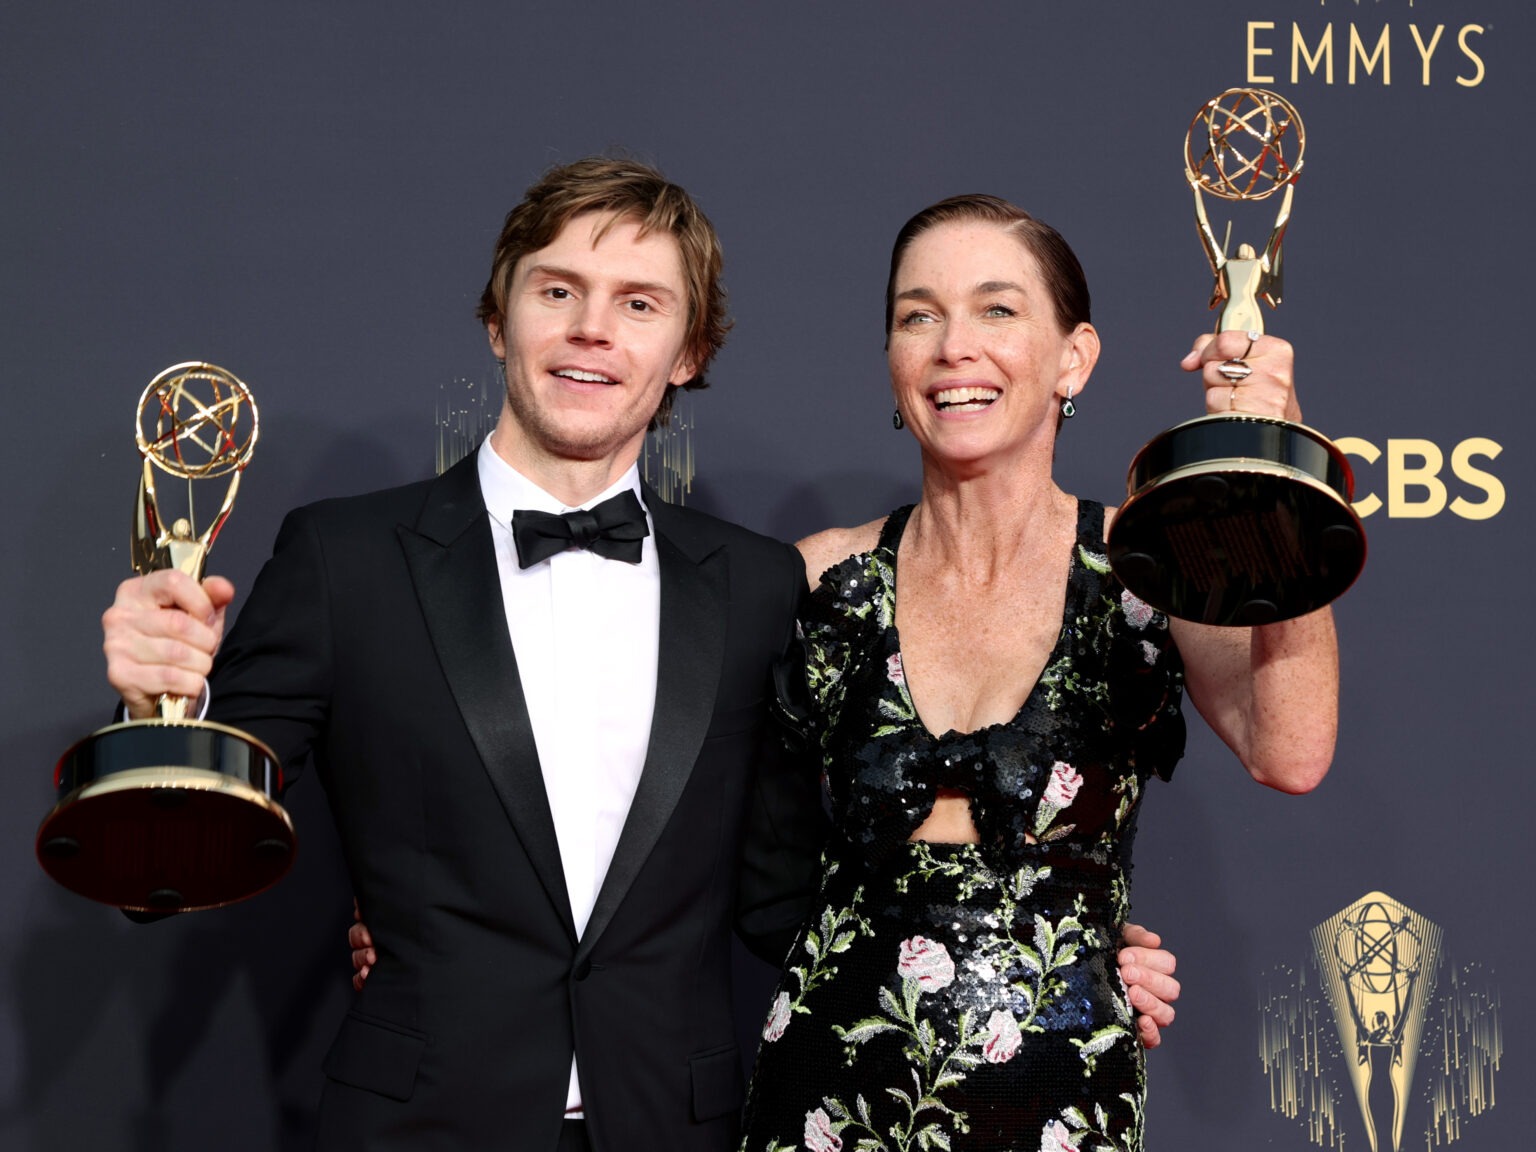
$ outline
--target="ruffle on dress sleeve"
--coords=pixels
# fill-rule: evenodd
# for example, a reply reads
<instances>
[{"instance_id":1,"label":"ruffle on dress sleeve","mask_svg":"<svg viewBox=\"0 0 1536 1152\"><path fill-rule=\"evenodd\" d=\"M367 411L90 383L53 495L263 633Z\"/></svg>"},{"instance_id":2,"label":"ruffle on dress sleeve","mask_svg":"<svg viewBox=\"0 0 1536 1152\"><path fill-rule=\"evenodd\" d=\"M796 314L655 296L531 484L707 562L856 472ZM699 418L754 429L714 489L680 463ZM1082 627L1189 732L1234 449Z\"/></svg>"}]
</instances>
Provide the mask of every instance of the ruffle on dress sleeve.
<instances>
[{"instance_id":1,"label":"ruffle on dress sleeve","mask_svg":"<svg viewBox=\"0 0 1536 1152\"><path fill-rule=\"evenodd\" d=\"M770 712L786 745L794 752L805 752L819 743L817 716L807 676L807 652L802 631L797 622L795 634L772 666L771 673L774 696L770 706Z\"/></svg>"},{"instance_id":2,"label":"ruffle on dress sleeve","mask_svg":"<svg viewBox=\"0 0 1536 1152\"><path fill-rule=\"evenodd\" d=\"M1187 731L1181 709L1184 680L1182 660L1170 631L1167 617L1120 586L1114 622L1117 637L1108 677L1117 717L1131 745L1136 765L1168 782L1185 749Z\"/></svg>"}]
</instances>

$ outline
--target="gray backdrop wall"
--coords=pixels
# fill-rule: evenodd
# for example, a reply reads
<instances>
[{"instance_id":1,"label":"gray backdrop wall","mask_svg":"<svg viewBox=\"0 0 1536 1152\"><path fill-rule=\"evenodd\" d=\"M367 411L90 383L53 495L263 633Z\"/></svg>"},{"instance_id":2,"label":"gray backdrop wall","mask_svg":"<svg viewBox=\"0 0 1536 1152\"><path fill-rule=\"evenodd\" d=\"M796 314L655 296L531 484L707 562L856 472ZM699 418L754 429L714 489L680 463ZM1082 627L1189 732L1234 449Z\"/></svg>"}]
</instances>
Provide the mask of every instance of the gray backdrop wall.
<instances>
[{"instance_id":1,"label":"gray backdrop wall","mask_svg":"<svg viewBox=\"0 0 1536 1152\"><path fill-rule=\"evenodd\" d=\"M207 358L250 381L262 407L262 443L212 567L247 586L289 506L423 476L433 468L443 389L489 378L490 361L472 313L502 214L546 165L615 147L658 163L702 200L724 237L736 331L692 417L698 476L689 500L785 538L873 517L914 492L917 454L891 427L881 348L881 289L890 238L911 211L955 191L990 190L1028 205L1072 239L1089 273L1106 353L1058 453L1065 488L1113 502L1135 448L1200 405L1176 361L1207 323L1208 276L1180 169L1182 133L1201 101L1235 84L1261 82L1294 100L1310 141L1287 248L1287 301L1269 327L1296 343L1306 416L1353 451L1371 550L1365 575L1337 607L1344 652L1344 727L1333 774L1314 795L1291 799L1255 786L1198 721L1180 776L1148 799L1135 912L1177 946L1187 993L1168 1043L1150 1061L1153 1147L1365 1147L1349 1015L1406 989L1417 1023L1405 1147L1514 1148L1527 1127L1533 1056L1530 698L1533 437L1530 358L1532 11L1523 0L1220 0L820 4L416 3L100 4L14 0L0 10L0 334L9 411L0 470L6 509L0 735L10 793L0 829L0 1147L19 1150L268 1150L306 1147L322 1056L347 1001L349 895L319 788L308 782L291 795L303 852L283 885L243 906L144 929L52 886L32 859L56 755L108 716L96 618L127 569L134 402L149 378L173 361ZM742 1031L756 1028L769 974L743 964ZM1236 226L1263 234L1265 209Z\"/></svg>"}]
</instances>

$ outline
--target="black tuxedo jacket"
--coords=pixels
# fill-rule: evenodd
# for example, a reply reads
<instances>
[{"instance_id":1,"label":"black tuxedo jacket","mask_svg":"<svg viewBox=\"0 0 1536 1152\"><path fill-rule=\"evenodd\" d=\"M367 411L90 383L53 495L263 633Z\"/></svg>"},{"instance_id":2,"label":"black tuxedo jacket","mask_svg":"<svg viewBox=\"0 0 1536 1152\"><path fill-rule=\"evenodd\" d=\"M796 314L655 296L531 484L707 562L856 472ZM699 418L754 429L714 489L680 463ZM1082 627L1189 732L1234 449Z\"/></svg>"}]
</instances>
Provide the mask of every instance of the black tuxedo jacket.
<instances>
[{"instance_id":1,"label":"black tuxedo jacket","mask_svg":"<svg viewBox=\"0 0 1536 1152\"><path fill-rule=\"evenodd\" d=\"M375 938L379 959L328 1055L318 1143L323 1150L554 1150L575 1050L590 1138L597 1149L725 1149L734 1138L743 1089L731 1004L729 930L734 920L757 953L781 961L813 888L823 820L815 772L789 759L766 729L771 665L787 646L805 577L792 548L648 495L663 583L657 697L645 769L585 934L576 939L552 821L507 628L490 528L472 455L436 481L316 505L291 513L222 650L212 678L212 718L239 726L270 745L290 770L309 759L325 785L363 915Z\"/></svg>"}]
</instances>

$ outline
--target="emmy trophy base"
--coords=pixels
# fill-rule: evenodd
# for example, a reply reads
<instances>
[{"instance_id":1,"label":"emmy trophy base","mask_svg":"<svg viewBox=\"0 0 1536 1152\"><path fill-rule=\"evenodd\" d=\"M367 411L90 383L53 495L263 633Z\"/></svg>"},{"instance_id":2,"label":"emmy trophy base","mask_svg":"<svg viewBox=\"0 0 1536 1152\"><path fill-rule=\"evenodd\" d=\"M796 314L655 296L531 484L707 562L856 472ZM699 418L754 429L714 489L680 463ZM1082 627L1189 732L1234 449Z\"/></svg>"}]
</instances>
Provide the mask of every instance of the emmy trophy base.
<instances>
[{"instance_id":1,"label":"emmy trophy base","mask_svg":"<svg viewBox=\"0 0 1536 1152\"><path fill-rule=\"evenodd\" d=\"M245 899L275 884L291 867L296 842L290 817L274 797L282 786L276 759L263 745L237 730L202 722L151 721L112 725L80 741L61 758L56 775L61 799L39 827L36 852L43 869L64 887L96 901L140 912L177 912L213 908Z\"/></svg>"},{"instance_id":2,"label":"emmy trophy base","mask_svg":"<svg viewBox=\"0 0 1536 1152\"><path fill-rule=\"evenodd\" d=\"M1249 627L1291 618L1324 607L1352 585L1365 563L1365 533L1349 502L1353 481L1342 453L1325 436L1301 425L1264 417L1216 416L1185 422L1151 441L1131 464L1130 496L1117 514L1109 532L1108 556L1115 573L1132 593L1170 616L1206 624Z\"/></svg>"}]
</instances>

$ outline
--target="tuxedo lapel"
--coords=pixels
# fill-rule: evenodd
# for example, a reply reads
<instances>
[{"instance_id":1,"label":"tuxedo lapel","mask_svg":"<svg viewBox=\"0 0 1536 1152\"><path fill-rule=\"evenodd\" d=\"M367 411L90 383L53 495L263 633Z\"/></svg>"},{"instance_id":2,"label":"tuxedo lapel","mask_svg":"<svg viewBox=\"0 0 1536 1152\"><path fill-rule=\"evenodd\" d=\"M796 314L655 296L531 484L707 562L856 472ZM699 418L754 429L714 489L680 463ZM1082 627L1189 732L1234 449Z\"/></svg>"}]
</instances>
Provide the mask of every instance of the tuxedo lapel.
<instances>
[{"instance_id":1,"label":"tuxedo lapel","mask_svg":"<svg viewBox=\"0 0 1536 1152\"><path fill-rule=\"evenodd\" d=\"M510 639L490 524L479 486L476 456L472 453L437 481L414 529L402 525L398 531L433 646L468 731L505 810L549 898L559 912L573 942L576 935L553 822L529 716Z\"/></svg>"},{"instance_id":2,"label":"tuxedo lapel","mask_svg":"<svg viewBox=\"0 0 1536 1152\"><path fill-rule=\"evenodd\" d=\"M618 908L667 823L690 776L712 717L724 652L728 579L725 557L714 542L699 541L688 529L685 514L666 504L647 487L646 501L656 533L661 585L657 686L650 738L640 781L578 950L578 958L588 954Z\"/></svg>"}]
</instances>

